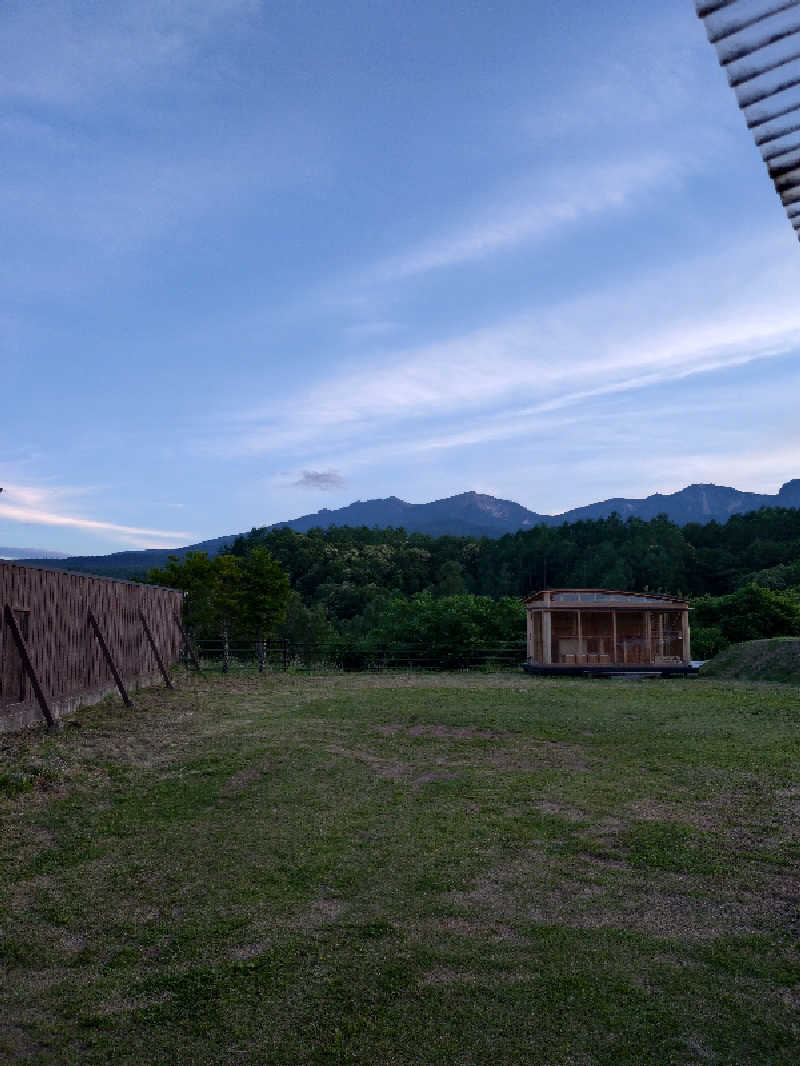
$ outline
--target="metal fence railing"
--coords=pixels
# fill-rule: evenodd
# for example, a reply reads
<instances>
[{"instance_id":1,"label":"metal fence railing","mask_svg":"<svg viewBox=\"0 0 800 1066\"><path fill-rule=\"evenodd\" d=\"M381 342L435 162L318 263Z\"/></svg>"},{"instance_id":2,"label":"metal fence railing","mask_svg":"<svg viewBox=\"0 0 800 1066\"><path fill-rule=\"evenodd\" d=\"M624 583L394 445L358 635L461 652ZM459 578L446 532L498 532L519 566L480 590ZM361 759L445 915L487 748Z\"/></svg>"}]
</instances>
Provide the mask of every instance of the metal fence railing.
<instances>
[{"instance_id":1,"label":"metal fence railing","mask_svg":"<svg viewBox=\"0 0 800 1066\"><path fill-rule=\"evenodd\" d=\"M202 668L256 669L274 671L325 669L350 671L506 669L520 666L525 659L526 651L524 641L476 643L461 647L432 643L424 644L375 643L343 639L317 643L282 640L228 642L227 661L223 641L192 641L192 647ZM184 661L192 661L184 649Z\"/></svg>"}]
</instances>

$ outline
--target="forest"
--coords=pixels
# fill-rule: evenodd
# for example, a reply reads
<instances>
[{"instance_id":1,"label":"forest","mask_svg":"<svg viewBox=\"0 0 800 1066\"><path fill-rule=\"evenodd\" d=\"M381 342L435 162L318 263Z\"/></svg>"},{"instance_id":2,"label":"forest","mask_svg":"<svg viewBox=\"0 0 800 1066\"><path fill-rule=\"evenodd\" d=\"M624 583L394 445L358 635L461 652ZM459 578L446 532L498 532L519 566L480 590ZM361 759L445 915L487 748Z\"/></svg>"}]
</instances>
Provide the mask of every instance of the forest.
<instances>
[{"instance_id":1,"label":"forest","mask_svg":"<svg viewBox=\"0 0 800 1066\"><path fill-rule=\"evenodd\" d=\"M216 566L230 568L245 575L254 558L261 559L262 587L267 556L286 577L269 619L274 634L296 642L319 642L340 638L365 641L432 641L443 646L463 642L524 639L523 597L541 587L593 587L664 592L692 599L693 654L704 659L737 640L800 633L800 509L764 508L719 523L676 525L663 516L647 521L613 516L554 527L543 526L493 539L486 537L431 536L398 529L334 527L301 533L287 528L256 528L238 538ZM149 581L186 588L187 573L198 570L198 558L191 556L149 573ZM228 593L227 615L233 630L252 635L252 607L237 614ZM207 606L215 598L207 592L194 631L208 635L220 621Z\"/></svg>"}]
</instances>

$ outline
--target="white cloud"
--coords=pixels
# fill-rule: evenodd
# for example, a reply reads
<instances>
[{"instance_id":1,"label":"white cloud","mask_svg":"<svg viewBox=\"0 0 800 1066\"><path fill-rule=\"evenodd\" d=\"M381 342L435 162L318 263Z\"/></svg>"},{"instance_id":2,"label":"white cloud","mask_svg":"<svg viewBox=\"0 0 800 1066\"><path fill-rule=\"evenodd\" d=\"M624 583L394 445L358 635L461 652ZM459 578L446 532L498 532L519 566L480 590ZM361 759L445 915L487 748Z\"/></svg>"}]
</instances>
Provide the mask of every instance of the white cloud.
<instances>
[{"instance_id":1,"label":"white cloud","mask_svg":"<svg viewBox=\"0 0 800 1066\"><path fill-rule=\"evenodd\" d=\"M783 256L783 232L725 248L722 254L686 264L640 282L614 286L454 338L388 353L369 371L360 366L324 380L297 396L286 412L256 413L235 427L217 450L230 454L264 454L280 448L292 449L309 464L317 452L340 456L410 454L511 438L530 433L532 422L545 414L591 406L602 399L705 374L723 375L734 368L769 359L800 347L800 307L796 299L800 270Z\"/></svg>"},{"instance_id":2,"label":"white cloud","mask_svg":"<svg viewBox=\"0 0 800 1066\"><path fill-rule=\"evenodd\" d=\"M84 489L62 488L48 488L6 483L0 496L0 519L16 522L30 523L48 526L69 527L91 532L109 535L114 539L135 547L157 547L179 545L192 538L186 531L168 531L129 526L67 513L62 508L65 500L89 492Z\"/></svg>"}]
</instances>

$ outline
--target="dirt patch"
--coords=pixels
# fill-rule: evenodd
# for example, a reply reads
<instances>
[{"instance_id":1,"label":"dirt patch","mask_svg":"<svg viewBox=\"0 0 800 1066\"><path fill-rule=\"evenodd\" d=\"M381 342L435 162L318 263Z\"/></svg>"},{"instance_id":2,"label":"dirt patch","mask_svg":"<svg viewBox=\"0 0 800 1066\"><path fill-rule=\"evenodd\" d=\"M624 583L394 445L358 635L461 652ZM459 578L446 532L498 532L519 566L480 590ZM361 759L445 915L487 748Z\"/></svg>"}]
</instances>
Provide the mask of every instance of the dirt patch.
<instances>
[{"instance_id":1,"label":"dirt patch","mask_svg":"<svg viewBox=\"0 0 800 1066\"><path fill-rule=\"evenodd\" d=\"M355 759L370 766L377 776L389 780L398 781L406 779L410 776L410 768L407 764L384 759L362 750L350 749L337 745L329 745L327 750L335 754Z\"/></svg>"},{"instance_id":2,"label":"dirt patch","mask_svg":"<svg viewBox=\"0 0 800 1066\"><path fill-rule=\"evenodd\" d=\"M581 821L585 818L585 812L573 806L558 802L546 800L541 800L532 802L531 807L544 813L557 815L567 820L576 822Z\"/></svg>"},{"instance_id":3,"label":"dirt patch","mask_svg":"<svg viewBox=\"0 0 800 1066\"><path fill-rule=\"evenodd\" d=\"M523 922L585 929L608 928L634 930L658 937L703 941L721 936L750 935L785 928L797 911L797 896L790 900L770 891L730 891L716 883L711 885L688 875L660 872L658 877L638 871L626 864L599 860L588 852L572 856L567 860L536 850L514 863L493 869L477 880L470 891L452 894L452 902L475 911L476 922L497 918L517 924Z\"/></svg>"},{"instance_id":4,"label":"dirt patch","mask_svg":"<svg viewBox=\"0 0 800 1066\"><path fill-rule=\"evenodd\" d=\"M343 915L347 908L347 904L343 901L339 899L325 897L321 897L313 902L310 907L307 917L311 924L315 925L322 925L336 921Z\"/></svg>"},{"instance_id":5,"label":"dirt patch","mask_svg":"<svg viewBox=\"0 0 800 1066\"><path fill-rule=\"evenodd\" d=\"M259 941L246 944L233 949L230 954L230 958L234 961L247 961L257 957L265 953L268 949L270 945L268 941Z\"/></svg>"},{"instance_id":6,"label":"dirt patch","mask_svg":"<svg viewBox=\"0 0 800 1066\"><path fill-rule=\"evenodd\" d=\"M84 936L77 934L65 933L60 940L60 946L66 953L74 954L84 949L87 942Z\"/></svg>"},{"instance_id":7,"label":"dirt patch","mask_svg":"<svg viewBox=\"0 0 800 1066\"><path fill-rule=\"evenodd\" d=\"M422 724L408 727L407 731L410 736L419 737L428 737L448 739L493 739L500 735L494 731L466 726L452 726L440 724Z\"/></svg>"},{"instance_id":8,"label":"dirt patch","mask_svg":"<svg viewBox=\"0 0 800 1066\"><path fill-rule=\"evenodd\" d=\"M411 726L400 723L389 723L374 727L375 731L385 736L394 736L402 733L409 736L445 739L495 739L503 734L493 730L467 726L452 726L441 724L420 724Z\"/></svg>"},{"instance_id":9,"label":"dirt patch","mask_svg":"<svg viewBox=\"0 0 800 1066\"><path fill-rule=\"evenodd\" d=\"M499 983L524 982L536 981L537 977L534 973L508 972L493 972L489 974L478 974L471 971L458 971L445 968L437 968L423 974L420 980L422 984L451 984L455 983L476 985L477 984L494 986Z\"/></svg>"},{"instance_id":10,"label":"dirt patch","mask_svg":"<svg viewBox=\"0 0 800 1066\"><path fill-rule=\"evenodd\" d=\"M535 772L545 769L555 769L578 773L588 772L590 767L581 746L558 741L534 741L524 745L520 743L516 748L494 750L490 755L490 760L498 770L524 773Z\"/></svg>"},{"instance_id":11,"label":"dirt patch","mask_svg":"<svg viewBox=\"0 0 800 1066\"><path fill-rule=\"evenodd\" d=\"M443 770L434 770L422 774L415 778L412 783L415 787L419 787L439 781L450 780L456 779L458 775L452 772Z\"/></svg>"},{"instance_id":12,"label":"dirt patch","mask_svg":"<svg viewBox=\"0 0 800 1066\"><path fill-rule=\"evenodd\" d=\"M116 1014L130 1012L136 1010L141 1010L161 1005L173 999L173 993L166 991L156 995L137 997L130 997L120 996L109 1001L97 1010L97 1014L101 1016L110 1016Z\"/></svg>"},{"instance_id":13,"label":"dirt patch","mask_svg":"<svg viewBox=\"0 0 800 1066\"><path fill-rule=\"evenodd\" d=\"M244 791L268 771L269 763L260 763L243 768L235 773L224 782L219 791L219 796L223 798L231 798Z\"/></svg>"},{"instance_id":14,"label":"dirt patch","mask_svg":"<svg viewBox=\"0 0 800 1066\"><path fill-rule=\"evenodd\" d=\"M454 935L471 937L478 936L490 940L509 941L520 940L519 936L511 926L484 915L478 916L473 917L447 917L432 923L439 932L443 930ZM424 930L422 935L427 935Z\"/></svg>"}]
</instances>

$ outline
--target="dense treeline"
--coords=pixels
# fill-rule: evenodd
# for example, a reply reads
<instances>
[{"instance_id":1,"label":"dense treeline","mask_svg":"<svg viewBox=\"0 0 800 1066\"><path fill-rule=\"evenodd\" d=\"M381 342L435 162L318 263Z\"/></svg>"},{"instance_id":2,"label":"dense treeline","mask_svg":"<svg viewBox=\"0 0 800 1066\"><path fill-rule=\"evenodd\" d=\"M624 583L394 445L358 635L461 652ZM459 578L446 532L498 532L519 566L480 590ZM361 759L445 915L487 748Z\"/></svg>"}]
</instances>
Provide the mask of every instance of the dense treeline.
<instances>
[{"instance_id":1,"label":"dense treeline","mask_svg":"<svg viewBox=\"0 0 800 1066\"><path fill-rule=\"evenodd\" d=\"M710 654L733 640L800 631L800 510L772 508L735 516L726 523L691 524L680 528L663 516L649 521L614 516L555 527L537 527L496 539L429 535L396 529L334 527L299 533L288 528L252 530L234 542L229 554L245 564L257 549L265 549L289 578L288 604L278 634L297 641L325 641L335 636L358 640L455 642L483 632L487 639L523 640L525 617L518 600L540 587L595 587L664 592L689 597L697 604L695 650L700 655ZM744 597L741 590L752 586L757 590Z\"/></svg>"},{"instance_id":2,"label":"dense treeline","mask_svg":"<svg viewBox=\"0 0 800 1066\"><path fill-rule=\"evenodd\" d=\"M300 533L287 529L255 529L235 542L231 553L244 557L256 545L264 545L289 575L290 584L306 605L323 605L331 618L345 620L361 615L373 599L394 592L408 597L425 589L439 595L465 592L493 597L523 596L540 587L597 587L661 591L690 597L727 595L750 581L778 590L800 585L800 509L766 509L732 517L727 523L690 524L681 528L662 516L650 521L612 517L556 527L539 527L494 539L450 536L433 537L401 530L337 527Z\"/></svg>"}]
</instances>

